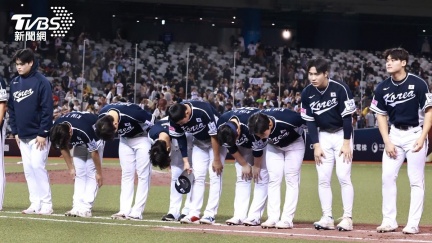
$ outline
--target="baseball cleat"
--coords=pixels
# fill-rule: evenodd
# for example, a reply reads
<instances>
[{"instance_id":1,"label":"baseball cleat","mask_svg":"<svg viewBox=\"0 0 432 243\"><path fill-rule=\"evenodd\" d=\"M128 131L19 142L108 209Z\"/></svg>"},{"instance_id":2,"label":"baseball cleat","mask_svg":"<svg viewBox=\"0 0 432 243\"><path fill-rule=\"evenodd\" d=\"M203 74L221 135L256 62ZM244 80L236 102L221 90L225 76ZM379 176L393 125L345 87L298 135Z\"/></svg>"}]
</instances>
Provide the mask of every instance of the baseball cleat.
<instances>
[{"instance_id":1,"label":"baseball cleat","mask_svg":"<svg viewBox=\"0 0 432 243\"><path fill-rule=\"evenodd\" d=\"M233 218L226 220L226 224L231 226L234 225L242 225L243 223L241 220L233 217Z\"/></svg>"},{"instance_id":2,"label":"baseball cleat","mask_svg":"<svg viewBox=\"0 0 432 243\"><path fill-rule=\"evenodd\" d=\"M389 224L383 224L377 227L377 231L378 233L382 233L395 232L398 227L396 226L397 227L392 226Z\"/></svg>"},{"instance_id":3,"label":"baseball cleat","mask_svg":"<svg viewBox=\"0 0 432 243\"><path fill-rule=\"evenodd\" d=\"M340 223L336 226L339 231L352 231L353 229L353 222L351 218L349 217L344 217Z\"/></svg>"},{"instance_id":4,"label":"baseball cleat","mask_svg":"<svg viewBox=\"0 0 432 243\"><path fill-rule=\"evenodd\" d=\"M407 225L402 231L402 233L407 234L417 234L419 233L419 229L418 226L409 226Z\"/></svg>"},{"instance_id":5,"label":"baseball cleat","mask_svg":"<svg viewBox=\"0 0 432 243\"><path fill-rule=\"evenodd\" d=\"M51 208L45 208L47 209L42 209L37 213L40 215L51 215L53 213L53 209Z\"/></svg>"},{"instance_id":6,"label":"baseball cleat","mask_svg":"<svg viewBox=\"0 0 432 243\"><path fill-rule=\"evenodd\" d=\"M335 229L334 225L334 221L332 217L326 216L322 216L320 220L321 221L314 222L313 226L314 224L315 229L320 230L333 230Z\"/></svg>"},{"instance_id":7,"label":"baseball cleat","mask_svg":"<svg viewBox=\"0 0 432 243\"><path fill-rule=\"evenodd\" d=\"M29 207L29 208L22 211L22 214L38 214L39 212L38 210L34 209Z\"/></svg>"},{"instance_id":8,"label":"baseball cleat","mask_svg":"<svg viewBox=\"0 0 432 243\"><path fill-rule=\"evenodd\" d=\"M278 229L292 229L293 227L293 222L287 221L279 221L279 222L275 224L275 228Z\"/></svg>"},{"instance_id":9,"label":"baseball cleat","mask_svg":"<svg viewBox=\"0 0 432 243\"><path fill-rule=\"evenodd\" d=\"M131 220L136 220L134 221L142 220L142 216L141 215L139 216L134 216L128 215L126 218L126 219Z\"/></svg>"},{"instance_id":10,"label":"baseball cleat","mask_svg":"<svg viewBox=\"0 0 432 243\"><path fill-rule=\"evenodd\" d=\"M88 211L78 211L78 214L76 216L85 218L89 218L92 217L92 213L89 209Z\"/></svg>"},{"instance_id":11,"label":"baseball cleat","mask_svg":"<svg viewBox=\"0 0 432 243\"><path fill-rule=\"evenodd\" d=\"M200 224L206 224L211 225L215 223L215 219L214 217L206 216L201 219L199 221Z\"/></svg>"},{"instance_id":12,"label":"baseball cleat","mask_svg":"<svg viewBox=\"0 0 432 243\"><path fill-rule=\"evenodd\" d=\"M176 220L174 216L172 215L174 214L166 214L168 215L164 215L161 220L164 221L175 221Z\"/></svg>"},{"instance_id":13,"label":"baseball cleat","mask_svg":"<svg viewBox=\"0 0 432 243\"><path fill-rule=\"evenodd\" d=\"M65 211L65 216L70 217L77 217L78 213L78 211L73 209L70 210L66 212Z\"/></svg>"},{"instance_id":14,"label":"baseball cleat","mask_svg":"<svg viewBox=\"0 0 432 243\"><path fill-rule=\"evenodd\" d=\"M271 220L269 220L265 221L265 222L261 224L261 227L264 229L275 228L276 222L275 222Z\"/></svg>"},{"instance_id":15,"label":"baseball cleat","mask_svg":"<svg viewBox=\"0 0 432 243\"><path fill-rule=\"evenodd\" d=\"M181 221L184 217L188 216L185 214L181 214L179 218L178 217L178 221Z\"/></svg>"},{"instance_id":16,"label":"baseball cleat","mask_svg":"<svg viewBox=\"0 0 432 243\"><path fill-rule=\"evenodd\" d=\"M116 214L111 215L111 218L115 220L126 220L127 218L128 217L124 214L120 213L116 213Z\"/></svg>"},{"instance_id":17,"label":"baseball cleat","mask_svg":"<svg viewBox=\"0 0 432 243\"><path fill-rule=\"evenodd\" d=\"M199 224L200 222L200 218L195 216L185 216L184 218L180 220L180 223L183 224Z\"/></svg>"},{"instance_id":18,"label":"baseball cleat","mask_svg":"<svg viewBox=\"0 0 432 243\"><path fill-rule=\"evenodd\" d=\"M243 221L243 224L246 226L260 226L261 222L260 224L260 220L254 219L247 219Z\"/></svg>"}]
</instances>

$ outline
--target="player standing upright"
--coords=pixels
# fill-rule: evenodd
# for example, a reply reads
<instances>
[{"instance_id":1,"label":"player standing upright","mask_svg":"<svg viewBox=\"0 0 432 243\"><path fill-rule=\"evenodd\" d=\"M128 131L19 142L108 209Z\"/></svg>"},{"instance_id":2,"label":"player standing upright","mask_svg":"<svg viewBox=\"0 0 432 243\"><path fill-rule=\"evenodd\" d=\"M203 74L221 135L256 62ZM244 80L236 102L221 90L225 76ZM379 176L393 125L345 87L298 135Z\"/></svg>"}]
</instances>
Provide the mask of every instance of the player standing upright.
<instances>
[{"instance_id":1,"label":"player standing upright","mask_svg":"<svg viewBox=\"0 0 432 243\"><path fill-rule=\"evenodd\" d=\"M23 49L17 51L13 59L19 75L10 82L10 94L8 103L9 120L13 136L14 135L20 149L23 162L24 172L28 187L31 206L27 209L21 212L25 214L41 214L48 215L52 213L52 200L48 173L45 167L47 160L49 151L50 143L48 139L49 131L52 125L53 115L53 102L51 86L50 82L41 74L37 70L39 64L35 61L33 52L29 49Z\"/></svg>"},{"instance_id":2,"label":"player standing upright","mask_svg":"<svg viewBox=\"0 0 432 243\"><path fill-rule=\"evenodd\" d=\"M304 122L301 118L299 114L291 110L280 108L273 108L264 110L251 116L248 121L248 126L250 133L255 135L254 150L259 151L266 148L266 165L269 177L268 188L268 197L267 210L268 218L265 222L261 224L262 228L271 228L288 229L293 228L293 220L295 213L298 200L300 179L301 165L304 157L305 147L304 139L302 138L304 126ZM280 213L281 191L281 183L284 176L286 184L285 202L282 214Z\"/></svg>"},{"instance_id":3,"label":"player standing upright","mask_svg":"<svg viewBox=\"0 0 432 243\"><path fill-rule=\"evenodd\" d=\"M50 138L53 145L60 149L62 155L68 167L70 175L74 178L74 185L73 206L71 210L65 213L66 216L92 217L92 209L98 190L103 185L102 176L102 169L101 165L103 156L104 142L95 136L94 125L97 120L97 116L93 114L85 112L71 112L57 119L51 129ZM72 144L72 156L68 146Z\"/></svg>"},{"instance_id":4,"label":"player standing upright","mask_svg":"<svg viewBox=\"0 0 432 243\"><path fill-rule=\"evenodd\" d=\"M330 230L334 229L334 221L332 213L332 200L331 179L334 165L336 164L336 172L341 188L342 200L344 212L341 222L337 226L338 230L349 231L353 229L352 218L352 211L354 195L353 187L351 181L351 171L353 147L352 132L353 132L351 115L356 109L352 94L346 84L329 79L328 76L329 64L323 59L315 59L308 62L308 76L311 83L303 91L301 97L301 115L303 119L307 121L308 130L314 149L314 157L318 174L318 189L323 215L319 221L314 223L314 227L319 230L320 229Z\"/></svg>"},{"instance_id":5,"label":"player standing upright","mask_svg":"<svg viewBox=\"0 0 432 243\"><path fill-rule=\"evenodd\" d=\"M114 219L127 219L140 220L145 207L149 189L151 176L151 166L149 159L150 141L147 136L148 131L154 123L154 116L142 109L136 104L119 102L114 104L107 105L100 110L99 119L96 124L96 135L105 141L113 139L116 132L120 135L119 150L119 156L122 173L120 200L120 211L110 217ZM134 187L135 173L138 175L138 182L134 204L131 208L134 197Z\"/></svg>"},{"instance_id":6,"label":"player standing upright","mask_svg":"<svg viewBox=\"0 0 432 243\"><path fill-rule=\"evenodd\" d=\"M236 182L234 204L234 213L233 217L227 220L225 224L232 225L237 225L244 224L250 226L259 225L266 201L267 197L268 179L268 174L265 163L265 157L263 161L263 151L252 151L253 143L256 141L253 135L250 134L247 124L249 117L258 112L259 109L246 107L248 108L241 108L224 113L217 122L218 130L217 138L220 144L228 149L229 153L235 158L236 178ZM251 187L251 183L253 172L256 176L253 200L249 210L249 206Z\"/></svg>"},{"instance_id":7,"label":"player standing upright","mask_svg":"<svg viewBox=\"0 0 432 243\"><path fill-rule=\"evenodd\" d=\"M6 85L3 79L0 76L0 211L2 210L3 206L4 197L4 193L6 182L4 163L4 148L6 133L6 129L7 125L4 118L6 112L6 108L8 97L8 95L6 89Z\"/></svg>"},{"instance_id":8,"label":"player standing upright","mask_svg":"<svg viewBox=\"0 0 432 243\"><path fill-rule=\"evenodd\" d=\"M377 114L378 126L385 145L382 164L382 193L383 199L382 206L383 220L377 231L381 233L395 231L398 227L396 219L397 211L396 202L397 188L396 181L400 167L407 157L407 170L411 188L411 200L407 225L402 232L408 234L419 234L419 223L422 215L425 189L424 172L428 145L427 136L432 123L432 95L429 91L427 83L422 79L405 71L409 55L407 51L401 48L388 49L383 53L386 61L386 69L391 76L378 85L370 109ZM418 109L425 111L424 124L419 116ZM388 130L388 124L387 117L391 125L390 134Z\"/></svg>"},{"instance_id":9,"label":"player standing upright","mask_svg":"<svg viewBox=\"0 0 432 243\"><path fill-rule=\"evenodd\" d=\"M190 210L188 215L181 220L182 223L191 223L214 224L222 188L222 174L226 153L226 149L220 146L217 140L217 130L216 125L219 115L217 111L208 103L199 101L189 101L191 102L178 103L171 106L168 111L170 123L170 135L174 137L182 137L187 132L193 134L194 138L193 143L192 162L195 179L191 192ZM210 182L209 196L207 206L203 218L200 219L200 213L204 199L205 181L207 171L209 172Z\"/></svg>"},{"instance_id":10,"label":"player standing upright","mask_svg":"<svg viewBox=\"0 0 432 243\"><path fill-rule=\"evenodd\" d=\"M150 151L150 161L153 166L158 166L161 170L170 167L171 172L170 201L169 210L167 214L162 217L162 221L171 221L180 220L188 214L189 210L190 193L187 193L185 205L182 211L181 210L183 195L178 192L175 187L175 183L184 170L190 168L189 160L191 162L192 150L192 135L186 134L187 142L183 139L179 139L172 138L169 134L169 124L168 117L165 118L155 123L155 125L150 130L148 136L152 143Z\"/></svg>"}]
</instances>

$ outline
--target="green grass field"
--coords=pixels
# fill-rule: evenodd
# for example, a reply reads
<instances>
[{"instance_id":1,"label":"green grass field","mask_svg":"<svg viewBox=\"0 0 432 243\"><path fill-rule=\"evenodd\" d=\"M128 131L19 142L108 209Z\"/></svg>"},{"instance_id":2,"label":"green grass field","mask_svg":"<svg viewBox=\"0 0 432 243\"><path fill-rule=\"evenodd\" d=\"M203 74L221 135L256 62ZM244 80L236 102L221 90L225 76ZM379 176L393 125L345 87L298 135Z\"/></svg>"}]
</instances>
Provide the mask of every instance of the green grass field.
<instances>
[{"instance_id":1,"label":"green grass field","mask_svg":"<svg viewBox=\"0 0 432 243\"><path fill-rule=\"evenodd\" d=\"M3 210L0 214L0 230L2 234L1 242L130 242L205 242L249 242L253 240L270 240L268 238L253 236L248 237L219 234L207 234L194 232L182 233L163 230L162 226L171 227L180 227L177 223L165 223L158 220L167 212L169 203L169 186L152 186L144 213L144 221L114 221L109 219L110 215L118 211L120 187L104 185L100 190L94 206L93 214L94 218L89 219L75 218L68 218L60 215L71 208L73 185L52 185L52 192L55 215L51 216L35 216L23 215L18 213L29 206L27 187L25 183L7 183ZM355 191L355 198L353 214L354 222L376 225L381 224L381 165L377 164L353 164L352 179ZM302 169L300 196L294 223L312 223L320 218L321 212L317 189L317 176L314 164L303 164ZM224 171L224 179L222 196L216 222L221 223L232 216L235 179L235 170L233 164L227 164ZM399 173L398 186L398 222L402 225L406 224L409 204L409 184L405 164ZM421 225L432 225L432 187L430 181L432 177L432 166L426 166L426 182L425 207ZM334 172L333 179L333 214L335 218L342 217L340 189ZM6 173L22 171L22 166L15 164L20 158L7 158ZM62 159L49 158L49 170L66 168ZM104 166L119 166L115 160L104 160ZM272 238L270 242L278 242L283 240ZM292 242L311 242L307 241L293 240ZM266 213L262 219L266 219Z\"/></svg>"}]
</instances>

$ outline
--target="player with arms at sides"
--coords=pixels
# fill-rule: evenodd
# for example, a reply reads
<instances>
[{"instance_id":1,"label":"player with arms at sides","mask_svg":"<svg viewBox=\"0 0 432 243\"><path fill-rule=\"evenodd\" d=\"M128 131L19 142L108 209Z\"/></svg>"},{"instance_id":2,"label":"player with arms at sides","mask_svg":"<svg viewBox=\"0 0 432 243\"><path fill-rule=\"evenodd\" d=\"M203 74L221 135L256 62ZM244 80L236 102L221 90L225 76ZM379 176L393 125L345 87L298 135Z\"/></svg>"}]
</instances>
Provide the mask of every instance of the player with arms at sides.
<instances>
[{"instance_id":1,"label":"player with arms at sides","mask_svg":"<svg viewBox=\"0 0 432 243\"><path fill-rule=\"evenodd\" d=\"M62 155L68 167L70 174L74 180L74 185L73 206L71 210L66 212L65 216L92 217L92 209L98 190L103 185L102 170L102 161L104 145L103 141L96 137L94 126L97 120L97 115L85 112L72 112L58 118L51 129L50 138L52 145L60 149ZM69 145L73 146L72 150L69 150Z\"/></svg>"},{"instance_id":2,"label":"player with arms at sides","mask_svg":"<svg viewBox=\"0 0 432 243\"><path fill-rule=\"evenodd\" d=\"M192 223L213 224L217 213L222 187L222 175L223 167L226 155L226 149L220 146L217 140L217 131L216 124L220 114L208 102L194 101L177 103L169 108L168 113L170 124L169 132L171 136L178 138L185 136L185 133L191 133L194 137L193 141L192 158L193 169L191 170L194 174L195 180L191 190L192 196L189 204L190 210L187 216L180 220L181 223L191 224ZM205 181L207 171L209 172L210 184L209 194L207 206L202 218L200 220L200 213L204 199Z\"/></svg>"},{"instance_id":3,"label":"player with arms at sides","mask_svg":"<svg viewBox=\"0 0 432 243\"><path fill-rule=\"evenodd\" d=\"M154 125L154 116L141 108L135 104L118 102L120 103L111 104L104 106L100 111L98 120L96 123L96 135L100 138L105 141L113 140L116 132L120 136L119 149L119 156L122 172L120 202L120 211L112 215L112 219L125 219L140 220L145 207L149 189L151 176L151 165L149 160L150 142L147 136L149 129ZM138 183L133 207L131 207L134 197L134 188L135 172L138 177Z\"/></svg>"},{"instance_id":4,"label":"player with arms at sides","mask_svg":"<svg viewBox=\"0 0 432 243\"><path fill-rule=\"evenodd\" d=\"M23 49L17 51L13 58L19 75L10 82L10 94L8 102L9 121L12 132L19 146L23 162L24 172L29 192L30 205L28 209L22 211L23 214L37 214L48 215L52 214L52 200L48 173L45 167L48 157L50 142L47 138L53 121L53 102L51 84L42 74L37 71L38 64L31 49Z\"/></svg>"},{"instance_id":5,"label":"player with arms at sides","mask_svg":"<svg viewBox=\"0 0 432 243\"><path fill-rule=\"evenodd\" d=\"M352 136L353 132L352 123L352 114L356 109L352 94L350 90L346 84L328 78L328 73L329 66L327 61L323 59L313 59L308 62L308 76L311 83L303 91L301 97L301 116L306 121L312 144L314 148L314 158L318 175L318 190L323 214L320 220L314 223L314 227L318 230L322 229L327 230L335 230L332 212L332 200L331 179L334 165L336 164L336 172L341 188L342 200L344 213L341 222L337 225L337 229L341 231L349 231L353 230L352 215L354 192L351 180L351 171L353 148L353 143Z\"/></svg>"},{"instance_id":6,"label":"player with arms at sides","mask_svg":"<svg viewBox=\"0 0 432 243\"><path fill-rule=\"evenodd\" d=\"M408 234L419 234L419 223L422 215L425 189L424 174L428 143L427 136L432 123L432 95L429 91L427 83L419 77L405 71L409 56L407 51L401 48L395 48L384 51L383 55L386 61L386 69L391 76L378 85L370 107L377 115L378 126L385 145L382 164L382 194L383 198L382 207L383 218L382 223L376 230L381 233L392 232L399 228L396 219L397 211L396 202L397 188L396 181L399 170L406 157L407 160L407 170L411 188L411 200L407 225L401 232ZM423 122L419 116L419 109L425 112ZM391 125L389 133L388 129L388 120Z\"/></svg>"},{"instance_id":7,"label":"player with arms at sides","mask_svg":"<svg viewBox=\"0 0 432 243\"><path fill-rule=\"evenodd\" d=\"M247 124L249 117L258 112L259 109L246 107L248 108L241 108L224 113L217 122L218 131L217 135L219 143L223 146L227 148L229 152L235 159L236 177L236 183L234 203L234 216L226 221L226 225L239 225L244 224L248 226L256 226L260 224L261 217L263 213L267 197L268 175L262 150L253 152L252 148L255 141L254 136L250 134ZM255 180L254 197L249 209L251 185L254 174Z\"/></svg>"},{"instance_id":8,"label":"player with arms at sides","mask_svg":"<svg viewBox=\"0 0 432 243\"><path fill-rule=\"evenodd\" d=\"M6 84L1 76L0 77L0 140L0 194L0 211L3 209L4 193L6 182L4 163L4 147L6 134L6 130L7 124L5 119L4 119L6 111L8 96L6 89Z\"/></svg>"},{"instance_id":9,"label":"player with arms at sides","mask_svg":"<svg viewBox=\"0 0 432 243\"><path fill-rule=\"evenodd\" d=\"M300 179L301 165L304 157L305 147L305 143L302 136L305 123L301 118L299 114L289 109L277 108L273 108L263 110L251 116L248 121L249 132L255 136L254 151L264 150L266 147L266 165L269 177L268 188L268 197L267 210L268 218L265 222L261 224L261 228L270 228L289 229L294 227L293 222L298 200ZM281 182L285 175L286 188L285 201L282 214L280 213L281 193Z\"/></svg>"},{"instance_id":10,"label":"player with arms at sides","mask_svg":"<svg viewBox=\"0 0 432 243\"><path fill-rule=\"evenodd\" d=\"M178 192L175 188L175 184L178 178L182 173L185 170L190 168L189 161L191 161L192 149L192 135L186 133L186 142L183 137L177 138L172 138L169 134L169 124L168 117L166 117L156 123L150 130L148 135L152 145L150 151L150 161L152 165L161 169L170 168L171 172L170 203L168 213L162 217L162 221L171 221L180 220L188 214L189 210L188 204L190 200L191 193L188 193L186 199L184 209L180 212L183 195Z\"/></svg>"}]
</instances>

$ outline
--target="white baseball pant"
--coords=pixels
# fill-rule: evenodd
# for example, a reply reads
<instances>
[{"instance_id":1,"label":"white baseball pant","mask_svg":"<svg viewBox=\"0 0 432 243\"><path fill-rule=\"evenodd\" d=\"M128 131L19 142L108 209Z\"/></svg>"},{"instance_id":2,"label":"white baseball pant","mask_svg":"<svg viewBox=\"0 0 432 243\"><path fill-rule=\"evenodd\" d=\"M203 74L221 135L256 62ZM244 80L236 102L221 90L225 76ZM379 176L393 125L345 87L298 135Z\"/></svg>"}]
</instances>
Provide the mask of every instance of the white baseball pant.
<instances>
[{"instance_id":1,"label":"white baseball pant","mask_svg":"<svg viewBox=\"0 0 432 243\"><path fill-rule=\"evenodd\" d=\"M319 196L322 208L323 216L333 217L332 212L332 198L331 179L334 165L336 162L336 174L340 183L343 207L344 212L342 217L352 217L352 213L354 194L353 186L351 182L351 173L352 161L344 162L344 155L339 156L344 140L344 134L343 129L334 133L330 133L322 131L319 132L319 142L320 146L326 158L321 157L322 164L316 165L318 176L318 186ZM353 150L353 141L351 137L350 141L351 151Z\"/></svg>"},{"instance_id":2,"label":"white baseball pant","mask_svg":"<svg viewBox=\"0 0 432 243\"><path fill-rule=\"evenodd\" d=\"M96 170L95 165L90 153L86 146L75 146L71 152L76 173L74 185L73 204L73 210L81 212L91 211L99 188L97 184L96 177ZM103 143L98 149L99 154L101 162L102 162L104 147Z\"/></svg>"},{"instance_id":3,"label":"white baseball pant","mask_svg":"<svg viewBox=\"0 0 432 243\"><path fill-rule=\"evenodd\" d=\"M424 175L426 156L428 145L427 139L421 150L415 153L411 151L416 141L420 136L422 131L422 127L415 127L406 131L400 130L392 126L389 135L390 141L395 145L397 153L397 158L395 159L390 158L385 152L383 153L382 174L382 191L383 201L382 206L383 218L383 222L388 222L393 226L397 226L396 216L397 212L396 202L397 196L397 187L396 180L398 176L398 172L404 161L407 157L407 171L410 183L411 191L411 199L407 225L412 226L418 226L422 215L423 209L425 186Z\"/></svg>"},{"instance_id":4,"label":"white baseball pant","mask_svg":"<svg viewBox=\"0 0 432 243\"><path fill-rule=\"evenodd\" d=\"M183 194L180 194L175 188L175 184L178 178L182 174L184 166L182 155L180 150L176 139L172 139L171 150L171 177L170 198L170 202L168 214L172 214L176 219L182 214L187 215L189 212L189 205L191 192L186 195L185 205L181 211L181 207L183 198ZM191 164L192 158L192 145L193 135L186 135L188 144L188 159Z\"/></svg>"},{"instance_id":5,"label":"white baseball pant","mask_svg":"<svg viewBox=\"0 0 432 243\"><path fill-rule=\"evenodd\" d=\"M152 168L149 159L149 152L151 145L147 135L143 135L135 138L127 138L121 137L119 145L119 157L122 170L120 201L120 209L119 213L132 217L142 218L142 214L144 210L150 185ZM134 190L135 172L138 177L138 183L136 191L134 206L131 208L134 197Z\"/></svg>"},{"instance_id":6,"label":"white baseball pant","mask_svg":"<svg viewBox=\"0 0 432 243\"><path fill-rule=\"evenodd\" d=\"M205 186L205 180L207 172L209 173L210 183L209 195L207 205L204 213L204 217L212 217L214 218L217 213L220 197L222 190L222 178L223 172L219 177L212 169L212 165L214 157L213 151L210 140L206 141L201 141L194 138L193 145L192 160L195 179L191 192L190 205L189 203L190 210L188 215L192 217L193 216L199 217L203 203ZM226 148L220 146L220 156L222 164L224 164L226 155Z\"/></svg>"},{"instance_id":7,"label":"white baseball pant","mask_svg":"<svg viewBox=\"0 0 432 243\"><path fill-rule=\"evenodd\" d=\"M7 120L4 120L2 129L0 134L1 138L0 151L0 210L2 210L3 209L4 195L6 183L5 171L4 162L4 154L5 140L6 134Z\"/></svg>"},{"instance_id":8,"label":"white baseball pant","mask_svg":"<svg viewBox=\"0 0 432 243\"><path fill-rule=\"evenodd\" d=\"M292 222L294 217L298 200L300 180L300 173L305 151L305 144L303 138L299 137L296 141L285 147L280 147L269 144L267 145L266 158L266 163L269 176L268 191L268 204L267 208L268 220L275 222L279 222L279 217L283 221ZM286 184L285 203L283 209L282 215L280 214L281 192L281 183L284 176Z\"/></svg>"},{"instance_id":9,"label":"white baseball pant","mask_svg":"<svg viewBox=\"0 0 432 243\"><path fill-rule=\"evenodd\" d=\"M265 152L264 150L263 157L261 167L260 175L261 179L259 180L255 184L252 202L249 209L249 206L252 180L242 180L242 166L235 160L236 176L236 183L234 203L234 218L242 220L248 219L252 220L254 219L260 221L264 210L267 198L268 186L268 182L269 178L266 165ZM248 163L252 167L254 164L254 158L252 154L252 149L239 146L238 151Z\"/></svg>"},{"instance_id":10,"label":"white baseball pant","mask_svg":"<svg viewBox=\"0 0 432 243\"><path fill-rule=\"evenodd\" d=\"M51 145L49 139L46 140L46 145L43 150L36 148L36 138L34 139L20 139L20 151L22 156L24 172L29 192L29 199L31 203L30 208L31 208L37 211L41 210L46 211L52 210L52 200L49 179L49 175L45 167L47 161L50 145Z\"/></svg>"}]
</instances>

